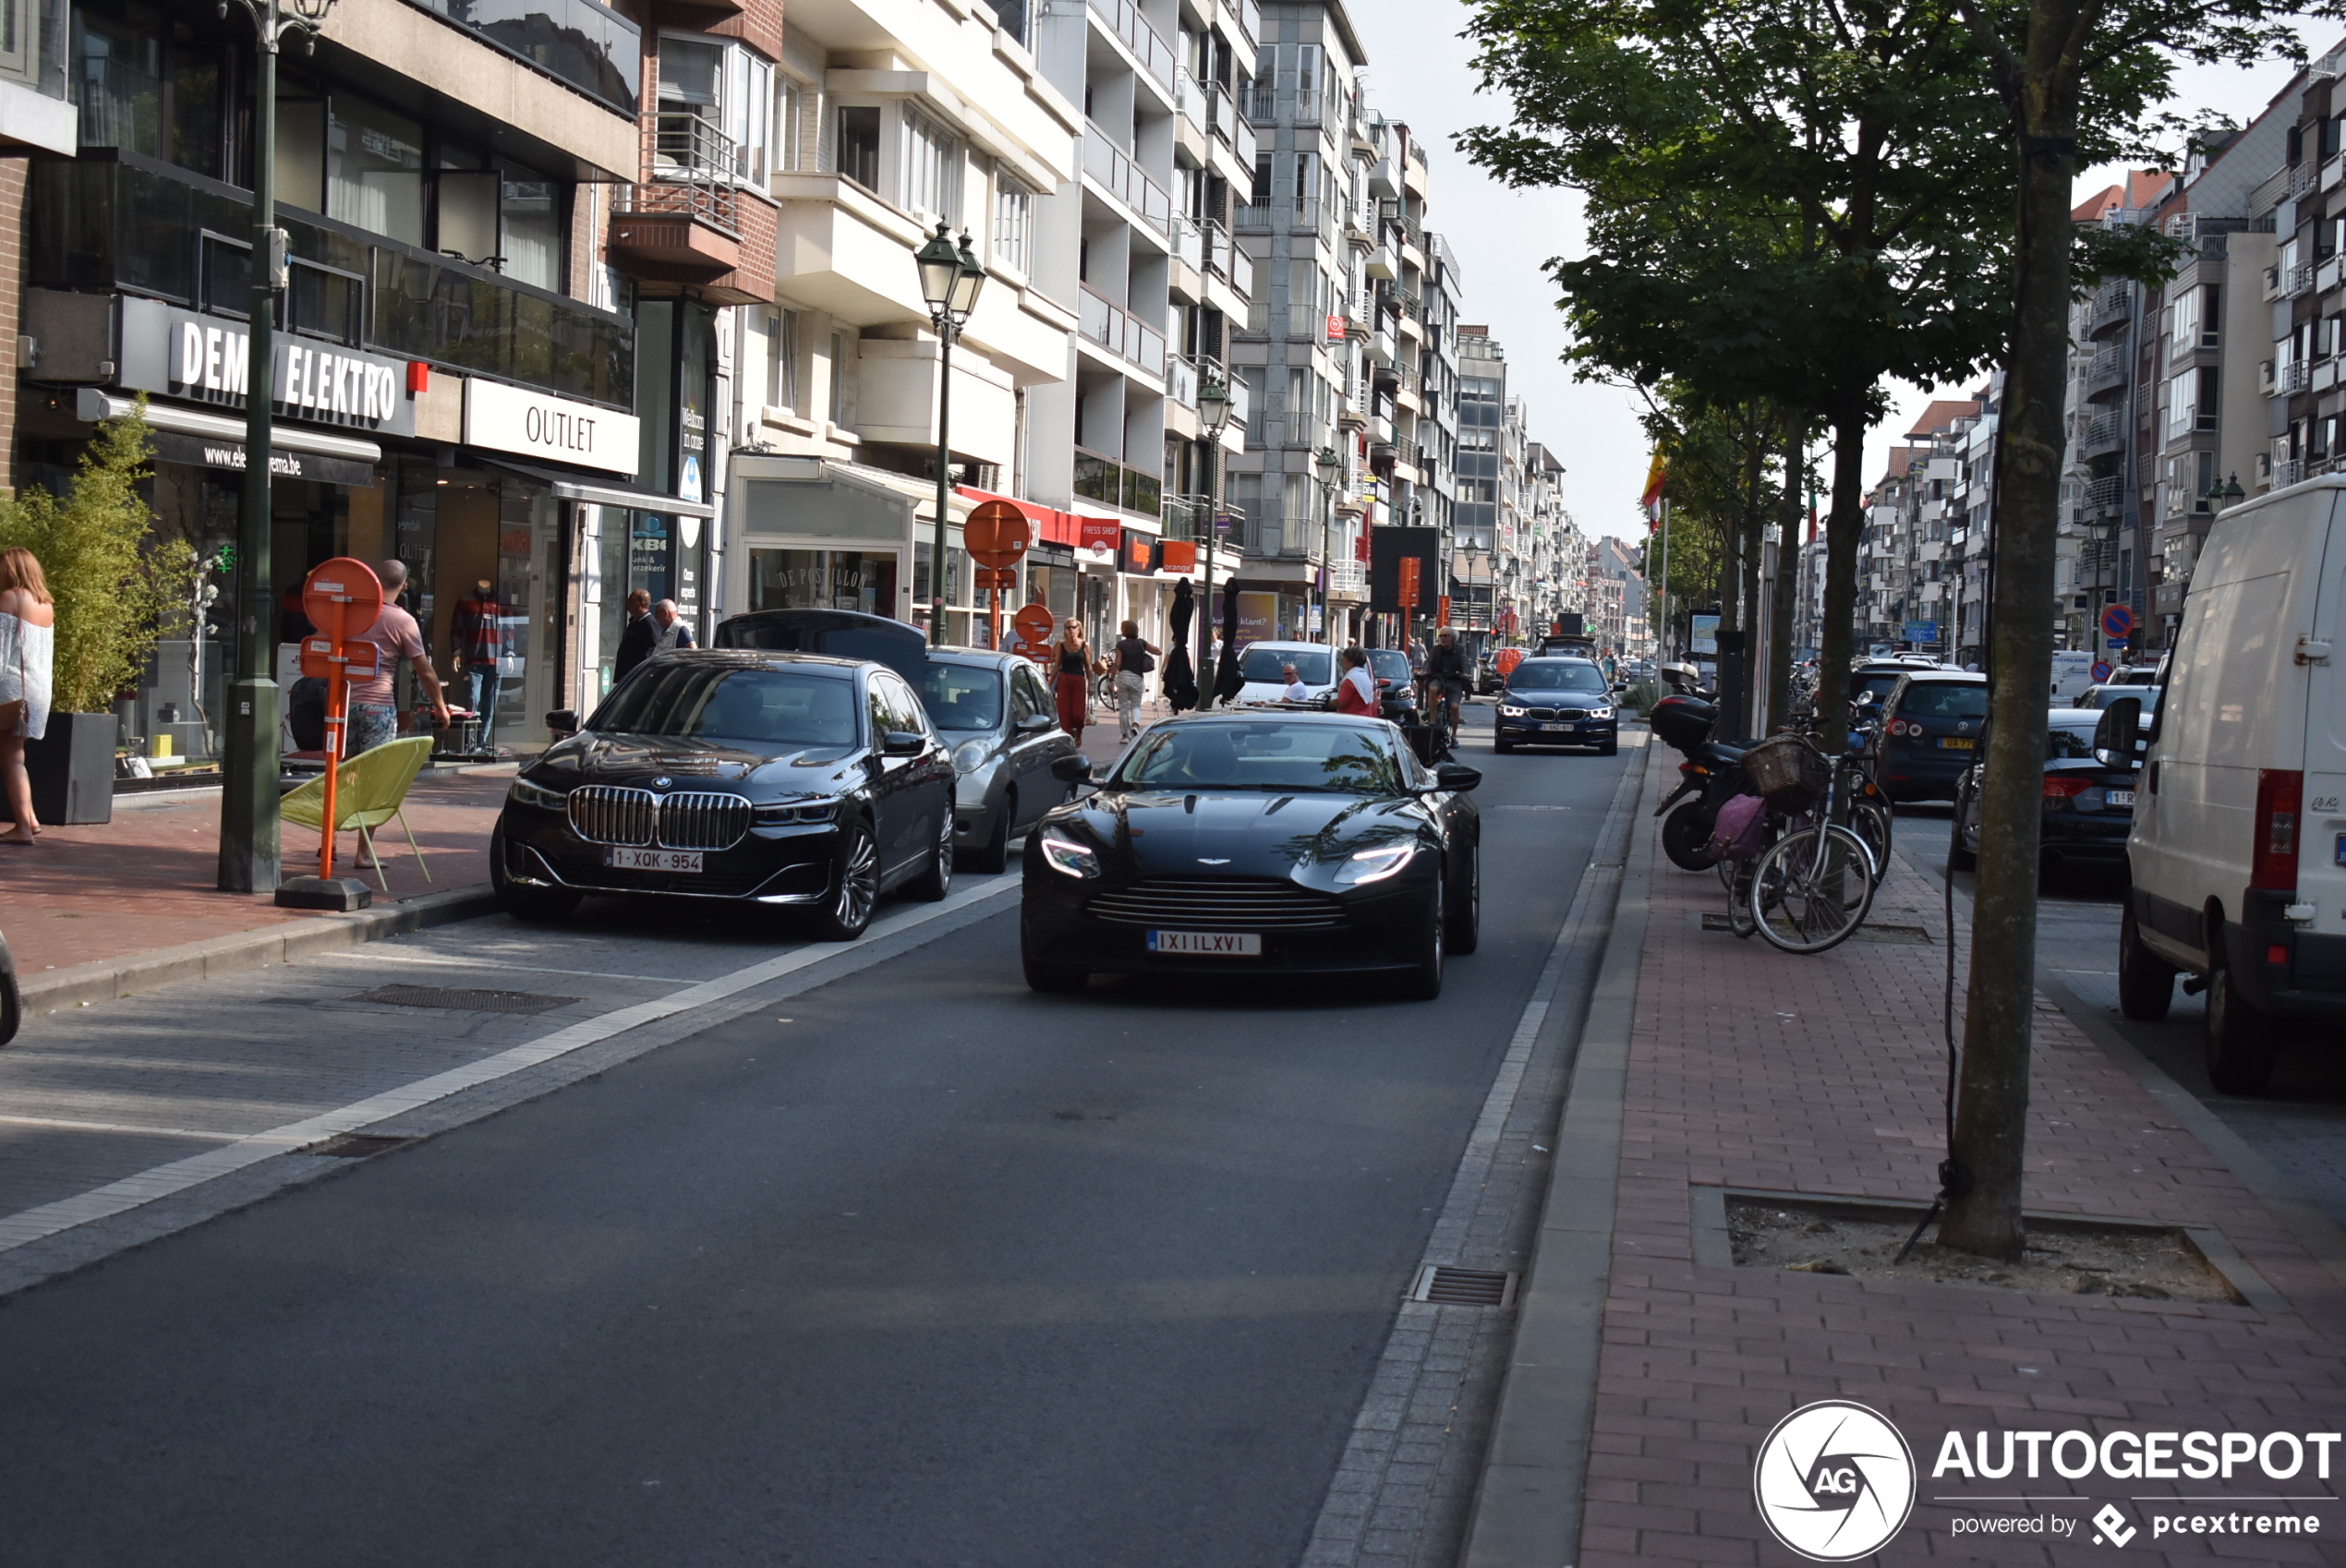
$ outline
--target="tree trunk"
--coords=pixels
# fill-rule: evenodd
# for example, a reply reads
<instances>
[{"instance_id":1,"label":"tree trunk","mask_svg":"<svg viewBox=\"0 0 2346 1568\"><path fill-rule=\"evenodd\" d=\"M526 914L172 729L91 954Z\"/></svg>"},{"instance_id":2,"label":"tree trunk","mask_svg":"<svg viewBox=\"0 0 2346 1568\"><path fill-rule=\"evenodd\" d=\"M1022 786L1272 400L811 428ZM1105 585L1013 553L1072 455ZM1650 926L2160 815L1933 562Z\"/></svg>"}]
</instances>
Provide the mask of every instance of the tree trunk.
<instances>
[{"instance_id":1,"label":"tree trunk","mask_svg":"<svg viewBox=\"0 0 2346 1568\"><path fill-rule=\"evenodd\" d=\"M1828 751L1837 753L1846 742L1857 558L1865 521L1862 507L1868 410L1862 396L1852 399L1833 413L1834 468L1832 504L1827 522L1826 574L1815 714Z\"/></svg>"},{"instance_id":2,"label":"tree trunk","mask_svg":"<svg viewBox=\"0 0 2346 1568\"><path fill-rule=\"evenodd\" d=\"M1787 721L1790 710L1795 637L1794 621L1796 610L1800 525L1804 510L1806 416L1795 414L1787 418L1783 465L1784 480L1782 503L1779 509L1779 548L1770 616L1772 633L1766 676L1765 713L1754 731L1762 734Z\"/></svg>"},{"instance_id":3,"label":"tree trunk","mask_svg":"<svg viewBox=\"0 0 2346 1568\"><path fill-rule=\"evenodd\" d=\"M1713 519L1718 528L1720 548L1717 590L1719 620L1715 633L1717 675L1715 681L1717 718L1715 733L1723 741L1741 739L1745 658L1744 620L1736 594L1741 581L1740 560L1743 532L1740 514Z\"/></svg>"},{"instance_id":4,"label":"tree trunk","mask_svg":"<svg viewBox=\"0 0 2346 1568\"><path fill-rule=\"evenodd\" d=\"M1741 546L1742 573L1740 598L1744 633L1738 713L1739 734L1746 738L1760 738L1765 732L1760 721L1760 695L1764 689L1762 672L1757 661L1760 646L1760 633L1764 618L1760 611L1761 561L1766 516L1762 495L1767 447L1760 420L1753 420L1746 474L1746 504L1740 525L1743 536Z\"/></svg>"},{"instance_id":5,"label":"tree trunk","mask_svg":"<svg viewBox=\"0 0 2346 1568\"><path fill-rule=\"evenodd\" d=\"M1991 615L1987 653L1991 684L1987 754L1979 797L1980 837L1965 1037L1951 1156L1956 1169L1940 1244L2013 1261L2021 1257L2026 1117L2028 1104L2042 773L2046 742L2071 282L2071 185L2076 120L2074 98L2046 88L2058 79L2051 40L2067 31L2032 14L2028 78L2019 95L2022 134L2013 317L1998 435Z\"/></svg>"}]
</instances>

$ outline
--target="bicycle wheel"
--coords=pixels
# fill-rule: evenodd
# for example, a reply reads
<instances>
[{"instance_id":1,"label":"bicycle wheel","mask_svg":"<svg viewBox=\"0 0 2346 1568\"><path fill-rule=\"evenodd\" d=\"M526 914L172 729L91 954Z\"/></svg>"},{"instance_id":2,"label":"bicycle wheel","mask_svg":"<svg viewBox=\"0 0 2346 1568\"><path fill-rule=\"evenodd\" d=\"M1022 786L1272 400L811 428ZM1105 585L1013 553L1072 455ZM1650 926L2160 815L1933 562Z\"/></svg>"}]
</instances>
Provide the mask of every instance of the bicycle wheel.
<instances>
[{"instance_id":1,"label":"bicycle wheel","mask_svg":"<svg viewBox=\"0 0 2346 1568\"><path fill-rule=\"evenodd\" d=\"M1734 935L1747 939L1759 929L1752 914L1751 884L1757 862L1747 861L1734 864L1729 879L1729 928Z\"/></svg>"},{"instance_id":2,"label":"bicycle wheel","mask_svg":"<svg viewBox=\"0 0 2346 1568\"><path fill-rule=\"evenodd\" d=\"M1887 873L1892 847L1893 817L1888 808L1868 800L1858 800L1852 803L1850 826L1865 843L1873 859L1873 880L1877 887Z\"/></svg>"},{"instance_id":3,"label":"bicycle wheel","mask_svg":"<svg viewBox=\"0 0 2346 1568\"><path fill-rule=\"evenodd\" d=\"M1762 854L1754 868L1750 887L1750 915L1760 935L1779 949L1798 953L1822 952L1843 941L1863 923L1874 893L1870 852L1856 833L1834 825L1803 829L1784 837Z\"/></svg>"}]
</instances>

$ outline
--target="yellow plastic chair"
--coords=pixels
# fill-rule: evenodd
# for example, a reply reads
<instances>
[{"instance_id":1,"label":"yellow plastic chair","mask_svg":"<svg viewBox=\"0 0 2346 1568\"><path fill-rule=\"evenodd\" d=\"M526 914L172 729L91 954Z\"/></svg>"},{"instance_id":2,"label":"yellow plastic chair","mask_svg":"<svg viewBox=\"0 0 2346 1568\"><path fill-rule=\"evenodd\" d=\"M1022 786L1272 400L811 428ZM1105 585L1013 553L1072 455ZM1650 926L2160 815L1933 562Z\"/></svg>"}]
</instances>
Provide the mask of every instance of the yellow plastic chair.
<instances>
[{"instance_id":1,"label":"yellow plastic chair","mask_svg":"<svg viewBox=\"0 0 2346 1568\"><path fill-rule=\"evenodd\" d=\"M372 862L386 894L389 887L370 830L396 817L428 883L432 880L403 811L405 797L428 759L435 742L429 736L388 742L339 764L336 784L337 831L357 829L367 862ZM315 829L320 827L324 808L324 778L322 774L281 797L281 820Z\"/></svg>"}]
</instances>

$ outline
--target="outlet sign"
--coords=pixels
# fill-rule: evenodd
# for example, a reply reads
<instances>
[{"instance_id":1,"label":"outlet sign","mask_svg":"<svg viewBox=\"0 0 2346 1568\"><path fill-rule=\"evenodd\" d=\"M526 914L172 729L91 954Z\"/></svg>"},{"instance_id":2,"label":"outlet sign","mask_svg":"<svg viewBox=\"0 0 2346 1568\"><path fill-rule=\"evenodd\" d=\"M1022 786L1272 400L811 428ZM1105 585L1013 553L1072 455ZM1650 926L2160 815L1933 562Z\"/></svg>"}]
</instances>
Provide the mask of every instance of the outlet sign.
<instances>
[{"instance_id":1,"label":"outlet sign","mask_svg":"<svg viewBox=\"0 0 2346 1568\"><path fill-rule=\"evenodd\" d=\"M227 408L244 408L250 377L249 337L243 321L200 313L139 297L123 296L118 384L124 388ZM402 436L414 434L414 404L405 392L405 361L283 332L273 336L273 408L287 419Z\"/></svg>"},{"instance_id":2,"label":"outlet sign","mask_svg":"<svg viewBox=\"0 0 2346 1568\"><path fill-rule=\"evenodd\" d=\"M471 376L465 382L464 439L466 445L533 457L546 461L633 476L639 466L640 421L635 416Z\"/></svg>"}]
</instances>

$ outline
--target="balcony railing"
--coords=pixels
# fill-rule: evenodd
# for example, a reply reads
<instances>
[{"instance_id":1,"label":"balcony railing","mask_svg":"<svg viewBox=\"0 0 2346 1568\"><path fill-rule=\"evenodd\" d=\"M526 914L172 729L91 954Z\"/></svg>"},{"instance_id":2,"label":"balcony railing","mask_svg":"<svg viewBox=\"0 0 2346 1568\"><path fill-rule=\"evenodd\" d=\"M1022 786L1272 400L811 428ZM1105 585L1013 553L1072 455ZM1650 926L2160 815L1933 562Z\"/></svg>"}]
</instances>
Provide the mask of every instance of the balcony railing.
<instances>
[{"instance_id":1,"label":"balcony railing","mask_svg":"<svg viewBox=\"0 0 2346 1568\"><path fill-rule=\"evenodd\" d=\"M1169 195L1108 139L1096 124L1088 124L1084 139L1084 171L1159 232L1170 235L1173 207Z\"/></svg>"},{"instance_id":2,"label":"balcony railing","mask_svg":"<svg viewBox=\"0 0 2346 1568\"><path fill-rule=\"evenodd\" d=\"M1172 220L1170 250L1175 259L1194 271L1204 271L1207 247L1203 224L1184 215L1176 214Z\"/></svg>"},{"instance_id":3,"label":"balcony railing","mask_svg":"<svg viewBox=\"0 0 2346 1568\"><path fill-rule=\"evenodd\" d=\"M634 327L630 320L507 278L486 267L445 257L327 218L279 207L277 223L288 232L291 258L365 280L357 336L363 344L392 356L508 379L521 384L622 408L635 403ZM83 293L123 289L202 308L202 235L248 235L252 213L248 192L129 153L85 149L76 160L32 161L26 283Z\"/></svg>"},{"instance_id":4,"label":"balcony railing","mask_svg":"<svg viewBox=\"0 0 2346 1568\"><path fill-rule=\"evenodd\" d=\"M731 138L697 114L690 111L662 111L653 115L644 133L646 180L619 187L617 211L691 216L737 239L740 235L735 206L737 180L751 177L742 165L742 153Z\"/></svg>"},{"instance_id":5,"label":"balcony railing","mask_svg":"<svg viewBox=\"0 0 2346 1568\"><path fill-rule=\"evenodd\" d=\"M1166 367L1166 342L1162 333L1087 287L1079 287L1079 329L1082 335L1154 375L1163 376Z\"/></svg>"},{"instance_id":6,"label":"balcony railing","mask_svg":"<svg viewBox=\"0 0 2346 1568\"><path fill-rule=\"evenodd\" d=\"M1087 0L1091 10L1113 34L1127 43L1146 71L1169 90L1174 87L1178 58L1172 49L1143 15L1133 0Z\"/></svg>"},{"instance_id":7,"label":"balcony railing","mask_svg":"<svg viewBox=\"0 0 2346 1568\"><path fill-rule=\"evenodd\" d=\"M2088 509L2114 507L2121 501L2124 488L2123 476L2112 475L2086 481L2079 487L2077 505Z\"/></svg>"},{"instance_id":8,"label":"balcony railing","mask_svg":"<svg viewBox=\"0 0 2346 1568\"><path fill-rule=\"evenodd\" d=\"M1177 71L1174 88L1176 111L1202 132L1209 128L1210 112L1208 104L1209 94L1192 77L1185 66Z\"/></svg>"},{"instance_id":9,"label":"balcony railing","mask_svg":"<svg viewBox=\"0 0 2346 1568\"><path fill-rule=\"evenodd\" d=\"M2276 379L2276 391L2279 395L2293 394L2306 390L2310 377L2310 363L2304 360L2297 360L2278 368Z\"/></svg>"},{"instance_id":10,"label":"balcony railing","mask_svg":"<svg viewBox=\"0 0 2346 1568\"><path fill-rule=\"evenodd\" d=\"M1167 366L1167 395L1170 401L1192 410L1196 409L1200 378L1198 368L1191 359L1184 356L1175 355L1168 358Z\"/></svg>"},{"instance_id":11,"label":"balcony railing","mask_svg":"<svg viewBox=\"0 0 2346 1568\"><path fill-rule=\"evenodd\" d=\"M1255 52L1261 34L1261 18L1258 0L1228 0L1228 7L1232 13L1234 20L1243 36L1241 53L1251 54Z\"/></svg>"},{"instance_id":12,"label":"balcony railing","mask_svg":"<svg viewBox=\"0 0 2346 1568\"><path fill-rule=\"evenodd\" d=\"M1357 561L1331 561L1327 565L1328 585L1331 591L1343 592L1363 592L1367 586L1367 566Z\"/></svg>"},{"instance_id":13,"label":"balcony railing","mask_svg":"<svg viewBox=\"0 0 2346 1568\"><path fill-rule=\"evenodd\" d=\"M2305 159L2290 168L2288 185L2289 193L2292 198L2299 197L2314 189L2317 176L2317 167L2312 159Z\"/></svg>"},{"instance_id":14,"label":"balcony railing","mask_svg":"<svg viewBox=\"0 0 2346 1568\"><path fill-rule=\"evenodd\" d=\"M1074 450L1073 494L1145 516L1161 516L1163 503L1161 478L1131 469L1116 460L1078 448Z\"/></svg>"},{"instance_id":15,"label":"balcony railing","mask_svg":"<svg viewBox=\"0 0 2346 1568\"><path fill-rule=\"evenodd\" d=\"M561 81L632 116L638 111L641 71L641 33L637 25L593 0L409 0L414 4Z\"/></svg>"},{"instance_id":16,"label":"balcony railing","mask_svg":"<svg viewBox=\"0 0 2346 1568\"><path fill-rule=\"evenodd\" d=\"M1201 225L1204 235L1207 270L1224 278L1241 295L1251 298L1253 294L1254 272L1253 260L1217 223L1208 220Z\"/></svg>"},{"instance_id":17,"label":"balcony railing","mask_svg":"<svg viewBox=\"0 0 2346 1568\"><path fill-rule=\"evenodd\" d=\"M2272 488L2279 488L2300 483L2304 476L2304 465L2302 460L2291 459L2276 462L2272 466Z\"/></svg>"}]
</instances>

